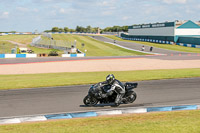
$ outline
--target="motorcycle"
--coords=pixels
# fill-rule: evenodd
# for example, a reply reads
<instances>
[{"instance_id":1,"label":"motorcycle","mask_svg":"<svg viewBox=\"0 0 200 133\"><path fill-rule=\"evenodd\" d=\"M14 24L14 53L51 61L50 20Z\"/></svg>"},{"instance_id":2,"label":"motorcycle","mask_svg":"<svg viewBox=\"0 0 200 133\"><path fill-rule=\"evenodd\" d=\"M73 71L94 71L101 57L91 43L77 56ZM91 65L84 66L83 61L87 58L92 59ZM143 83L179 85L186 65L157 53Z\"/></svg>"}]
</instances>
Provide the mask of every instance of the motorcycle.
<instances>
[{"instance_id":1,"label":"motorcycle","mask_svg":"<svg viewBox=\"0 0 200 133\"><path fill-rule=\"evenodd\" d=\"M94 106L98 104L98 103L103 104L115 103L114 102L117 95L117 92L115 91L112 93L113 94L105 98L102 97L103 92L105 94L111 87L112 86L108 85L101 86L100 83L99 83L92 85L89 90L88 95L83 99L83 103L87 106ZM123 97L122 103L126 104L131 103L132 103L136 100L137 96L137 94L132 90L135 88L137 88L138 84L139 83L132 83L128 82L124 84L125 88L125 95Z\"/></svg>"}]
</instances>

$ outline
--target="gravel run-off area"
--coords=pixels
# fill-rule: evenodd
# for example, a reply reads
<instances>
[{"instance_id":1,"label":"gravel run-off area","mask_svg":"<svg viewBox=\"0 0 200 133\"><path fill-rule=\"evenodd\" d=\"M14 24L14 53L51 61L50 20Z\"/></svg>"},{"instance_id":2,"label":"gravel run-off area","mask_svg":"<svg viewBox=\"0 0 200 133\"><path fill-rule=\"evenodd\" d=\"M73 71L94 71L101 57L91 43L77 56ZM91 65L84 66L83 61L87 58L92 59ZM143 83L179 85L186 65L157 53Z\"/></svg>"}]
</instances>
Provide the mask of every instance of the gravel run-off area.
<instances>
[{"instance_id":1,"label":"gravel run-off area","mask_svg":"<svg viewBox=\"0 0 200 133\"><path fill-rule=\"evenodd\" d=\"M66 61L46 62L40 63L18 64L6 64L0 65L0 73L1 75L12 74L27 74L46 73L50 73L69 72L87 72L108 71L121 71L140 70L144 70L165 69L174 69L195 68L200 68L200 59L194 60L164 60L158 59L138 58L132 58L130 59L111 59L91 60Z\"/></svg>"}]
</instances>

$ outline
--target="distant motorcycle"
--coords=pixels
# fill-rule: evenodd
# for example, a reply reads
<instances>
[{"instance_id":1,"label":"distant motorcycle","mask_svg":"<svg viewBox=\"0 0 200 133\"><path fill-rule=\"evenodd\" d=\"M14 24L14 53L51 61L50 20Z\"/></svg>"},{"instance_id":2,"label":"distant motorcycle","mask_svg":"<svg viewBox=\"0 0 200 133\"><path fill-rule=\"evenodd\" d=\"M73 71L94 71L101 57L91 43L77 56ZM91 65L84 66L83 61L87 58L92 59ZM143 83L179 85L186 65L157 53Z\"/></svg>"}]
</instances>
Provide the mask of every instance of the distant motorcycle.
<instances>
[{"instance_id":1,"label":"distant motorcycle","mask_svg":"<svg viewBox=\"0 0 200 133\"><path fill-rule=\"evenodd\" d=\"M92 85L89 90L88 95L83 99L83 103L87 106L94 106L99 103L101 104L105 104L114 103L115 99L117 95L117 92L114 91L114 93L112 95L105 98L102 98L102 94L104 93L104 94L112 87L109 85L105 85L102 87L101 88L100 83L99 83ZM132 83L128 82L124 84L125 88L125 94L123 98L122 103L126 104L131 103L132 103L136 100L137 96L135 92L132 90L135 88L137 88L138 84L139 83Z\"/></svg>"}]
</instances>

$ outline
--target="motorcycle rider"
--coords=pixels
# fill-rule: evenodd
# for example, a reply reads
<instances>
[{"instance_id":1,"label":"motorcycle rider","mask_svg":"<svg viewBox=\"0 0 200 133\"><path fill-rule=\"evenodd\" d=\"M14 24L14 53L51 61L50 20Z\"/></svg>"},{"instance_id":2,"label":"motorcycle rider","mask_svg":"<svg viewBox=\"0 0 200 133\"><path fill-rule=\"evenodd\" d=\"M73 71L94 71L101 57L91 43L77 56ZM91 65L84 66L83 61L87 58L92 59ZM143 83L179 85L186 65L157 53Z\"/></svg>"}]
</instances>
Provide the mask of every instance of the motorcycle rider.
<instances>
[{"instance_id":1,"label":"motorcycle rider","mask_svg":"<svg viewBox=\"0 0 200 133\"><path fill-rule=\"evenodd\" d=\"M102 94L102 98L105 98L111 95L113 95L111 94L115 91L117 94L115 101L115 105L117 106L122 102L124 94L125 94L125 88L123 84L124 83L122 83L118 80L114 78L116 77L112 74L110 74L106 77L106 81L100 83L100 85L104 86L105 85L109 85L112 87L108 90L107 90L106 94Z\"/></svg>"}]
</instances>

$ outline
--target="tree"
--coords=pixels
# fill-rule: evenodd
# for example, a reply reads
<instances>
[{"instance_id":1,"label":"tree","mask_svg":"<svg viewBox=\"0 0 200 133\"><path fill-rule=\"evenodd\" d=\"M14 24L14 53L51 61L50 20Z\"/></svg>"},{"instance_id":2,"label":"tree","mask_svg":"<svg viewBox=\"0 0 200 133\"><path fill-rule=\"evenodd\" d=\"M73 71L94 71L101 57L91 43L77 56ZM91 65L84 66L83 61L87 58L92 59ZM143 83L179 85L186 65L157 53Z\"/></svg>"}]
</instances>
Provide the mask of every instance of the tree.
<instances>
[{"instance_id":1,"label":"tree","mask_svg":"<svg viewBox=\"0 0 200 133\"><path fill-rule=\"evenodd\" d=\"M120 26L113 26L112 31L113 32L117 32L121 31Z\"/></svg>"},{"instance_id":2,"label":"tree","mask_svg":"<svg viewBox=\"0 0 200 133\"><path fill-rule=\"evenodd\" d=\"M59 28L57 27L53 27L52 30L52 32L59 32Z\"/></svg>"},{"instance_id":3,"label":"tree","mask_svg":"<svg viewBox=\"0 0 200 133\"><path fill-rule=\"evenodd\" d=\"M98 27L94 27L92 30L92 32L97 33L98 31Z\"/></svg>"},{"instance_id":4,"label":"tree","mask_svg":"<svg viewBox=\"0 0 200 133\"><path fill-rule=\"evenodd\" d=\"M91 26L87 26L86 31L87 32L92 32L92 27Z\"/></svg>"},{"instance_id":5,"label":"tree","mask_svg":"<svg viewBox=\"0 0 200 133\"><path fill-rule=\"evenodd\" d=\"M77 31L73 29L69 29L69 32L75 32Z\"/></svg>"},{"instance_id":6,"label":"tree","mask_svg":"<svg viewBox=\"0 0 200 133\"><path fill-rule=\"evenodd\" d=\"M67 27L65 27L62 29L63 28L53 27L52 30L47 30L45 31L52 32L88 32L97 33L98 31L98 27L91 27L90 25L86 27L87 28L81 26L77 26L76 29L70 29ZM124 32L128 32L128 26L114 26L112 27L107 27L103 29L101 29L101 33L104 32L119 32L123 31Z\"/></svg>"},{"instance_id":7,"label":"tree","mask_svg":"<svg viewBox=\"0 0 200 133\"><path fill-rule=\"evenodd\" d=\"M77 26L76 28L76 32L80 32L81 29L80 26Z\"/></svg>"},{"instance_id":8,"label":"tree","mask_svg":"<svg viewBox=\"0 0 200 133\"><path fill-rule=\"evenodd\" d=\"M52 32L52 30L46 30L43 32Z\"/></svg>"},{"instance_id":9,"label":"tree","mask_svg":"<svg viewBox=\"0 0 200 133\"><path fill-rule=\"evenodd\" d=\"M85 28L81 26L77 26L76 28L76 32L86 32L86 28Z\"/></svg>"},{"instance_id":10,"label":"tree","mask_svg":"<svg viewBox=\"0 0 200 133\"><path fill-rule=\"evenodd\" d=\"M103 29L103 32L112 32L112 27L105 27L107 28Z\"/></svg>"},{"instance_id":11,"label":"tree","mask_svg":"<svg viewBox=\"0 0 200 133\"><path fill-rule=\"evenodd\" d=\"M123 26L122 29L123 32L128 32L128 26Z\"/></svg>"},{"instance_id":12,"label":"tree","mask_svg":"<svg viewBox=\"0 0 200 133\"><path fill-rule=\"evenodd\" d=\"M68 27L64 27L64 32L69 32L69 28Z\"/></svg>"},{"instance_id":13,"label":"tree","mask_svg":"<svg viewBox=\"0 0 200 133\"><path fill-rule=\"evenodd\" d=\"M60 28L59 27L59 32L64 32L64 29Z\"/></svg>"}]
</instances>

